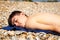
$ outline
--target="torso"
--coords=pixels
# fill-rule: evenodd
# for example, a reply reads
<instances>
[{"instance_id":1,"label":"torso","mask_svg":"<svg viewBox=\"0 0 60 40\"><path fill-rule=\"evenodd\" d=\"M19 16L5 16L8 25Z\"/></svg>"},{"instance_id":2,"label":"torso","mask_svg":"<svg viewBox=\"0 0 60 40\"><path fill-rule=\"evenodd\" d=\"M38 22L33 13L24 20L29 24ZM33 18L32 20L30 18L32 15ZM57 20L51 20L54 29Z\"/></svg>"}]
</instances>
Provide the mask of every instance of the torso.
<instances>
[{"instance_id":1,"label":"torso","mask_svg":"<svg viewBox=\"0 0 60 40\"><path fill-rule=\"evenodd\" d=\"M60 16L59 15L51 14L46 13L48 14L44 14L40 13L42 14L38 13L40 14L34 14L28 17L28 19L26 23L26 27L27 25L28 27L32 24L30 23L36 22L46 24L56 25L60 25Z\"/></svg>"}]
</instances>

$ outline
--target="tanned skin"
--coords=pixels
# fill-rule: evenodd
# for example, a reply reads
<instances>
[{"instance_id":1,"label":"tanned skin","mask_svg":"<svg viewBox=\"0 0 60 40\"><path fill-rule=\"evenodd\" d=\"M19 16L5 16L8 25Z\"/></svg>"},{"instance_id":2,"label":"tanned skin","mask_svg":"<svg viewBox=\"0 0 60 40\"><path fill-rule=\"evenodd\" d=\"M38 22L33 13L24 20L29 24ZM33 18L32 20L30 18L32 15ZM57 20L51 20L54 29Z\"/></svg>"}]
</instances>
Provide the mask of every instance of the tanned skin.
<instances>
[{"instance_id":1,"label":"tanned skin","mask_svg":"<svg viewBox=\"0 0 60 40\"><path fill-rule=\"evenodd\" d=\"M18 26L22 27L20 26L33 29L39 29L46 30L50 30L55 31L60 33L60 15L56 14L51 14L53 13L49 14L51 13L39 13L33 14L27 17L27 15L26 17L24 13L19 14L21 15L15 15L12 19L12 24L16 24L14 25Z\"/></svg>"}]
</instances>

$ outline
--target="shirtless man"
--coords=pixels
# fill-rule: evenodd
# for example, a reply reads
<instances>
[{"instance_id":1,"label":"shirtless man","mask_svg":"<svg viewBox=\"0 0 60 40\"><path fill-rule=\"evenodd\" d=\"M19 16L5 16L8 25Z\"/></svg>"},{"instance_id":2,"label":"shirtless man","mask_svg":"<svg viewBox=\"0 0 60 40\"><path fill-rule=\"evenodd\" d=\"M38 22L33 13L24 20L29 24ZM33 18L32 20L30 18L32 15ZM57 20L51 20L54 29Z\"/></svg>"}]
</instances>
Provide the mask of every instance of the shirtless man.
<instances>
[{"instance_id":1,"label":"shirtless man","mask_svg":"<svg viewBox=\"0 0 60 40\"><path fill-rule=\"evenodd\" d=\"M30 16L25 15L23 12L19 11L13 11L10 15L8 19L8 23L10 26L14 26L14 25L18 27L24 27L34 29L39 29L46 30L50 30L55 31L60 33L60 15L56 14L45 13L41 13L33 14Z\"/></svg>"}]
</instances>

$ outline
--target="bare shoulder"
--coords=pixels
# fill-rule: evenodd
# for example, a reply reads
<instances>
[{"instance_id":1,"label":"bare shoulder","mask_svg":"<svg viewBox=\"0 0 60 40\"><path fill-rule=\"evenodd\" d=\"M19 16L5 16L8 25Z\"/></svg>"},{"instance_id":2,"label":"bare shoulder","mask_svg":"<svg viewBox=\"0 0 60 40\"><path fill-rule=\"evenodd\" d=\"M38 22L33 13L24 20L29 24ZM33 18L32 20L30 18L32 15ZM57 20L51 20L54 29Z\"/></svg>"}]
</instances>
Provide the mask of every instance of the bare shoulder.
<instances>
[{"instance_id":1,"label":"bare shoulder","mask_svg":"<svg viewBox=\"0 0 60 40\"><path fill-rule=\"evenodd\" d=\"M26 22L26 28L32 28L32 23L33 25L36 20L35 17L31 15L32 16L29 16L27 21Z\"/></svg>"}]
</instances>

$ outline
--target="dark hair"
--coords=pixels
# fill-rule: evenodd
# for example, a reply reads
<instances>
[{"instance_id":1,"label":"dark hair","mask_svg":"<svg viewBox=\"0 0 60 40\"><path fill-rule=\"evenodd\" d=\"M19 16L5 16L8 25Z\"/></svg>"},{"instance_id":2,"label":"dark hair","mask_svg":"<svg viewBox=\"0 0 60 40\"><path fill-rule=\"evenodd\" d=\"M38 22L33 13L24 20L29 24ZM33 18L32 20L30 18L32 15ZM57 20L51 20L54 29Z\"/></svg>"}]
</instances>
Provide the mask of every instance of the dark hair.
<instances>
[{"instance_id":1,"label":"dark hair","mask_svg":"<svg viewBox=\"0 0 60 40\"><path fill-rule=\"evenodd\" d=\"M21 11L14 11L9 15L8 22L9 26L13 26L11 27L15 26L12 24L12 19L15 15L19 15L19 14L23 12Z\"/></svg>"}]
</instances>

